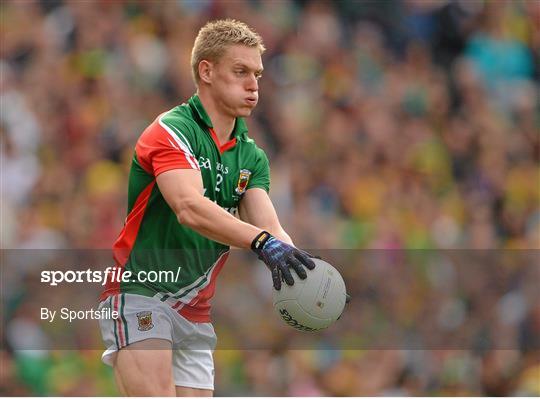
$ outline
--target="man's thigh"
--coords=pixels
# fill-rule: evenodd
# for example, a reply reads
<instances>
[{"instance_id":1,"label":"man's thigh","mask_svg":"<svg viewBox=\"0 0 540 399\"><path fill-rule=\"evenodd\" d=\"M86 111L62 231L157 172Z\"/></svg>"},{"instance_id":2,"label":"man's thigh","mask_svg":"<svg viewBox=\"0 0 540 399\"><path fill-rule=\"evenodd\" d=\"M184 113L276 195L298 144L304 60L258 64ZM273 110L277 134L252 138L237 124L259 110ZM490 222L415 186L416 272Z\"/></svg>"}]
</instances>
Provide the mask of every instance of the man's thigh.
<instances>
[{"instance_id":1,"label":"man's thigh","mask_svg":"<svg viewBox=\"0 0 540 399\"><path fill-rule=\"evenodd\" d=\"M158 339L150 339L134 343L118 351L114 363L115 375L119 388L125 396L175 396L176 394L172 372L172 353L171 344L169 341Z\"/></svg>"}]
</instances>

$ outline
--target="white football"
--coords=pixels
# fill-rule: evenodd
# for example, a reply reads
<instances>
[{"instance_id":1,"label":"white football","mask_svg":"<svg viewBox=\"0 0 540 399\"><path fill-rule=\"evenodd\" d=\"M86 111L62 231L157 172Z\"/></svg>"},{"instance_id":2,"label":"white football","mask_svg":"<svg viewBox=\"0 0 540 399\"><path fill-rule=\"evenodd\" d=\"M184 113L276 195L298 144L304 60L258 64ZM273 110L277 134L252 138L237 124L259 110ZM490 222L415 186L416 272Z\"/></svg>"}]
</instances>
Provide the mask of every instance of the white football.
<instances>
[{"instance_id":1,"label":"white football","mask_svg":"<svg viewBox=\"0 0 540 399\"><path fill-rule=\"evenodd\" d=\"M295 282L292 287L283 282L280 291L273 289L273 304L274 308L285 322L290 326L302 331L317 331L328 327L342 315L346 301L346 289L344 281L338 270L328 263L319 259L313 259L316 265L313 270L306 270L307 278L303 281L296 275L295 270L290 270Z\"/></svg>"}]
</instances>

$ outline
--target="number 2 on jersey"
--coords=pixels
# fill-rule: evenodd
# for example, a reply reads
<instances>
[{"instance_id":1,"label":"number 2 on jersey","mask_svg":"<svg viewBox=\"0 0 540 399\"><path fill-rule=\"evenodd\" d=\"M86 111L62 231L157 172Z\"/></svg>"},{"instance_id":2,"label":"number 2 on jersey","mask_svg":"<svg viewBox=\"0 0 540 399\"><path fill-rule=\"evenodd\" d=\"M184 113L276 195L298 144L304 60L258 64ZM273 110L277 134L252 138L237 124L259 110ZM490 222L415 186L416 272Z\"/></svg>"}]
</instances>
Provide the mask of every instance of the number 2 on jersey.
<instances>
[{"instance_id":1,"label":"number 2 on jersey","mask_svg":"<svg viewBox=\"0 0 540 399\"><path fill-rule=\"evenodd\" d=\"M217 174L217 175L215 190L217 192L221 191L219 186L222 182L223 181L223 177L222 174Z\"/></svg>"}]
</instances>

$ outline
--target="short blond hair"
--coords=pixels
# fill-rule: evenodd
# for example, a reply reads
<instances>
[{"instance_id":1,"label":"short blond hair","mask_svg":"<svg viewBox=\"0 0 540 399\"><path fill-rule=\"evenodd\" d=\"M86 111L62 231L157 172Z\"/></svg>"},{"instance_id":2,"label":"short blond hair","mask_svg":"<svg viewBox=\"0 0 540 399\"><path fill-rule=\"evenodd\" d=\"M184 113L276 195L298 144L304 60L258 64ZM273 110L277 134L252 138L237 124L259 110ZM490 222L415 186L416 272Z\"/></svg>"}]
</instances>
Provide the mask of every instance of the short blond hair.
<instances>
[{"instance_id":1,"label":"short blond hair","mask_svg":"<svg viewBox=\"0 0 540 399\"><path fill-rule=\"evenodd\" d=\"M238 44L244 45L250 47L257 47L262 55L265 49L261 36L252 29L245 23L232 19L219 20L211 21L204 25L199 31L194 43L192 51L191 60L192 73L194 81L198 85L200 78L198 70L199 63L203 60L214 62L218 61L225 51L228 46Z\"/></svg>"}]
</instances>

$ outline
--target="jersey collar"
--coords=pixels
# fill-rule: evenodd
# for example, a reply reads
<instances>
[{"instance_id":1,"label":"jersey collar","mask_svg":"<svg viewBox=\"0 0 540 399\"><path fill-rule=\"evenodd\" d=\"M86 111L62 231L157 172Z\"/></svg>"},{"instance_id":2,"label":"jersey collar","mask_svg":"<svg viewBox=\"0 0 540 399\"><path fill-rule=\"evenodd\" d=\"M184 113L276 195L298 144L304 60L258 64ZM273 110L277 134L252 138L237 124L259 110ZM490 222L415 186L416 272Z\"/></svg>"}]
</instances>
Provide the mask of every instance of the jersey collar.
<instances>
[{"instance_id":1,"label":"jersey collar","mask_svg":"<svg viewBox=\"0 0 540 399\"><path fill-rule=\"evenodd\" d=\"M202 103L198 95L194 94L188 101L188 103L192 109L194 109L199 118L204 124L208 129L213 129L213 126L209 116L204 108ZM246 138L248 130L244 118L238 117L237 116L236 120L232 135L233 137L238 139L242 138Z\"/></svg>"}]
</instances>

